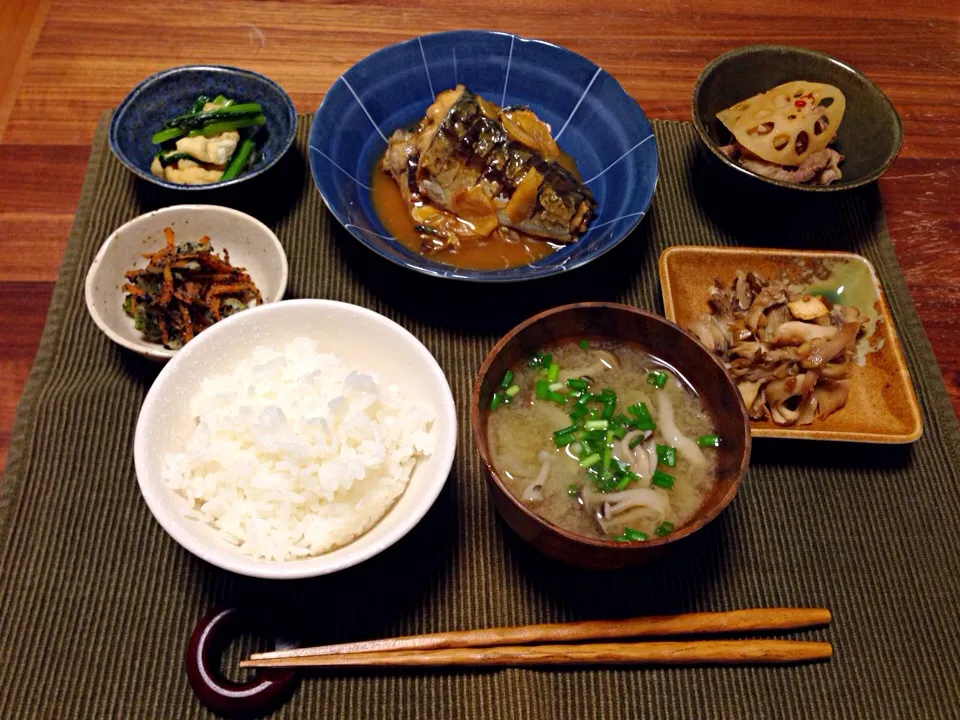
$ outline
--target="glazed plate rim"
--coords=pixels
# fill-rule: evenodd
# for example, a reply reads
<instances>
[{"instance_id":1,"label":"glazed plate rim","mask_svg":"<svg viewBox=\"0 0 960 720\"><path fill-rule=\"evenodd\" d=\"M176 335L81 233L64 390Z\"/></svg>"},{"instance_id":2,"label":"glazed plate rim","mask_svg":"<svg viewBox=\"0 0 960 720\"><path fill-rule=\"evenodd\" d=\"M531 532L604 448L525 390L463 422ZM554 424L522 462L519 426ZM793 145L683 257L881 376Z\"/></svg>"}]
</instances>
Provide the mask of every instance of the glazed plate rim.
<instances>
[{"instance_id":1,"label":"glazed plate rim","mask_svg":"<svg viewBox=\"0 0 960 720\"><path fill-rule=\"evenodd\" d=\"M923 434L923 419L915 388L907 366L897 331L875 267L868 258L855 252L832 250L798 250L779 248L733 247L718 247L691 245L677 245L666 248L659 257L658 266L665 317L676 324L677 309L672 284L673 271L670 264L674 256L689 255L698 257L703 265L708 265L712 257L723 256L770 257L822 259L831 258L847 258L864 264L869 271L874 289L880 304L879 314L885 325L885 346L889 345L896 368L895 376L900 383L910 414L910 430L906 432L877 432L845 430L841 428L818 429L819 420L810 426L799 427L793 426L779 427L767 422L750 421L751 435L756 438L770 438L897 445L910 444L918 440Z\"/></svg>"}]
</instances>

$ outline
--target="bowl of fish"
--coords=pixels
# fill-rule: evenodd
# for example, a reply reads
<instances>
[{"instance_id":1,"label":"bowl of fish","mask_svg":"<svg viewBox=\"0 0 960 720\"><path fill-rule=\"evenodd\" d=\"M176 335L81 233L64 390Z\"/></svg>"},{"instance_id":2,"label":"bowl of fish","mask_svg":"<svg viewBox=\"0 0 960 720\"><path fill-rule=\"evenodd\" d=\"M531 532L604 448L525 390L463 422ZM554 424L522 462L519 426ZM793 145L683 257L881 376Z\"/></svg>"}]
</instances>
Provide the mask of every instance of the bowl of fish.
<instances>
[{"instance_id":1,"label":"bowl of fish","mask_svg":"<svg viewBox=\"0 0 960 720\"><path fill-rule=\"evenodd\" d=\"M902 123L891 102L877 86L853 67L824 53L797 47L770 45L754 45L735 49L718 57L705 67L697 79L692 96L692 117L706 157L716 167L734 171L734 176L775 186L809 192L841 191L865 185L879 178L895 161L903 140Z\"/></svg>"},{"instance_id":2,"label":"bowl of fish","mask_svg":"<svg viewBox=\"0 0 960 720\"><path fill-rule=\"evenodd\" d=\"M132 172L143 180L169 189L191 191L234 185L264 173L278 162L292 144L296 128L296 116L293 103L280 86L265 76L248 70L225 66L193 65L167 69L144 79L125 98L114 113L109 130L109 146L117 158Z\"/></svg>"},{"instance_id":3,"label":"bowl of fish","mask_svg":"<svg viewBox=\"0 0 960 720\"><path fill-rule=\"evenodd\" d=\"M642 220L652 199L658 176L657 144L645 113L612 76L585 58L556 45L499 32L455 31L421 36L377 51L352 67L333 83L314 117L309 146L311 173L329 210L352 236L384 259L432 276L487 282L518 281L566 272L593 260L620 243Z\"/></svg>"},{"instance_id":4,"label":"bowl of fish","mask_svg":"<svg viewBox=\"0 0 960 720\"><path fill-rule=\"evenodd\" d=\"M449 384L434 357L410 332L380 314L358 306L330 300L302 299L264 305L225 319L191 341L164 367L146 395L136 426L134 448L136 474L143 499L164 530L185 549L220 568L253 577L289 580L333 573L371 558L403 538L431 508L450 474L457 438L456 412Z\"/></svg>"},{"instance_id":5,"label":"bowl of fish","mask_svg":"<svg viewBox=\"0 0 960 720\"><path fill-rule=\"evenodd\" d=\"M276 235L259 220L231 208L212 205L178 205L149 212L124 224L108 236L92 262L85 279L85 300L90 317L106 336L119 345L151 360L165 361L214 324L251 307L279 301L285 292L288 275L287 257Z\"/></svg>"},{"instance_id":6,"label":"bowl of fish","mask_svg":"<svg viewBox=\"0 0 960 720\"><path fill-rule=\"evenodd\" d=\"M746 472L752 443L744 402L720 361L703 348L692 335L661 317L624 305L596 302L557 307L530 318L509 332L489 353L478 374L472 395L471 418L475 440L488 472L488 485L497 510L515 533L549 557L587 568L610 569L642 563L706 526L731 502Z\"/></svg>"}]
</instances>

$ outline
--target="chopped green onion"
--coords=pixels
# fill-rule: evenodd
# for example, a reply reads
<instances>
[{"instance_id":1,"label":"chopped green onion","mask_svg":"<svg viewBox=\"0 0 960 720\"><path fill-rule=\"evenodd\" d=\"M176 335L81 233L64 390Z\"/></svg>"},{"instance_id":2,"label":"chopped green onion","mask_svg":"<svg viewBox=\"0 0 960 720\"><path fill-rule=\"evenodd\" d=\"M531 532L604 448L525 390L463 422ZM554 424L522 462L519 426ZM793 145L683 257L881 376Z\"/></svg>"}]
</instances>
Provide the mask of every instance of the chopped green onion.
<instances>
[{"instance_id":1,"label":"chopped green onion","mask_svg":"<svg viewBox=\"0 0 960 720\"><path fill-rule=\"evenodd\" d=\"M563 384L559 382L552 382L548 387L551 392L557 392L563 388Z\"/></svg>"},{"instance_id":2,"label":"chopped green onion","mask_svg":"<svg viewBox=\"0 0 960 720\"><path fill-rule=\"evenodd\" d=\"M504 374L500 384L501 388L509 388L514 378L514 372L508 369Z\"/></svg>"},{"instance_id":3,"label":"chopped green onion","mask_svg":"<svg viewBox=\"0 0 960 720\"><path fill-rule=\"evenodd\" d=\"M580 420L583 416L587 415L588 411L584 405L578 403L574 405L573 409L569 415L572 421L576 422Z\"/></svg>"},{"instance_id":4,"label":"chopped green onion","mask_svg":"<svg viewBox=\"0 0 960 720\"><path fill-rule=\"evenodd\" d=\"M491 398L490 407L490 411L496 410L502 402L502 398L499 392L495 392Z\"/></svg>"},{"instance_id":5,"label":"chopped green onion","mask_svg":"<svg viewBox=\"0 0 960 720\"><path fill-rule=\"evenodd\" d=\"M615 541L620 542L631 542L644 541L648 539L648 536L643 532L626 527L621 535L614 538Z\"/></svg>"},{"instance_id":6,"label":"chopped green onion","mask_svg":"<svg viewBox=\"0 0 960 720\"><path fill-rule=\"evenodd\" d=\"M624 427L631 427L634 425L634 421L625 414L622 413L613 418L614 421Z\"/></svg>"},{"instance_id":7,"label":"chopped green onion","mask_svg":"<svg viewBox=\"0 0 960 720\"><path fill-rule=\"evenodd\" d=\"M606 430L609 425L609 421L605 419L601 419L599 420L588 420L585 424L585 428L588 430Z\"/></svg>"},{"instance_id":8,"label":"chopped green onion","mask_svg":"<svg viewBox=\"0 0 960 720\"><path fill-rule=\"evenodd\" d=\"M659 470L655 470L651 480L652 484L665 489L672 489L674 485L674 477Z\"/></svg>"},{"instance_id":9,"label":"chopped green onion","mask_svg":"<svg viewBox=\"0 0 960 720\"><path fill-rule=\"evenodd\" d=\"M543 370L548 370L552 362L553 358L552 354L540 352L538 352L530 362L531 367L539 367Z\"/></svg>"},{"instance_id":10,"label":"chopped green onion","mask_svg":"<svg viewBox=\"0 0 960 720\"><path fill-rule=\"evenodd\" d=\"M581 378L571 378L567 380L567 386L572 389L579 390L584 390L588 389L589 385L587 381Z\"/></svg>"},{"instance_id":11,"label":"chopped green onion","mask_svg":"<svg viewBox=\"0 0 960 720\"><path fill-rule=\"evenodd\" d=\"M579 491L579 487L576 483L572 483L567 487L567 491L568 496L572 497L576 497Z\"/></svg>"},{"instance_id":12,"label":"chopped green onion","mask_svg":"<svg viewBox=\"0 0 960 720\"><path fill-rule=\"evenodd\" d=\"M557 435L555 432L554 437L554 441L557 448L562 448L572 444L576 441L572 433L568 433Z\"/></svg>"},{"instance_id":13,"label":"chopped green onion","mask_svg":"<svg viewBox=\"0 0 960 720\"><path fill-rule=\"evenodd\" d=\"M601 418L607 420L611 420L614 415L616 407L615 406L615 402L610 402L605 405L603 410L601 413Z\"/></svg>"},{"instance_id":14,"label":"chopped green onion","mask_svg":"<svg viewBox=\"0 0 960 720\"><path fill-rule=\"evenodd\" d=\"M668 378L667 373L662 371L653 371L648 374L647 380L648 384L652 385L659 389L664 388Z\"/></svg>"},{"instance_id":15,"label":"chopped green onion","mask_svg":"<svg viewBox=\"0 0 960 720\"><path fill-rule=\"evenodd\" d=\"M624 438L627 432L625 428L621 426L616 426L613 431L613 435L616 439L620 440Z\"/></svg>"},{"instance_id":16,"label":"chopped green onion","mask_svg":"<svg viewBox=\"0 0 960 720\"><path fill-rule=\"evenodd\" d=\"M676 448L668 445L657 444L656 449L658 460L660 464L670 467L674 467L676 464Z\"/></svg>"},{"instance_id":17,"label":"chopped green onion","mask_svg":"<svg viewBox=\"0 0 960 720\"><path fill-rule=\"evenodd\" d=\"M538 379L535 384L535 395L536 399L547 399L550 392L549 389L549 382L543 379Z\"/></svg>"},{"instance_id":18,"label":"chopped green onion","mask_svg":"<svg viewBox=\"0 0 960 720\"><path fill-rule=\"evenodd\" d=\"M578 428L575 424L567 427L560 429L554 432L553 435L555 438L562 435L572 434L576 432Z\"/></svg>"},{"instance_id":19,"label":"chopped green onion","mask_svg":"<svg viewBox=\"0 0 960 720\"><path fill-rule=\"evenodd\" d=\"M589 344L588 340L582 338L579 342L580 349L581 348L585 350L589 349Z\"/></svg>"},{"instance_id":20,"label":"chopped green onion","mask_svg":"<svg viewBox=\"0 0 960 720\"><path fill-rule=\"evenodd\" d=\"M613 486L613 490L617 491L624 490L628 486L631 481L631 479L628 475L624 474L619 479Z\"/></svg>"},{"instance_id":21,"label":"chopped green onion","mask_svg":"<svg viewBox=\"0 0 960 720\"><path fill-rule=\"evenodd\" d=\"M550 391L546 398L554 402L562 405L566 403L566 397L562 394L556 392Z\"/></svg>"},{"instance_id":22,"label":"chopped green onion","mask_svg":"<svg viewBox=\"0 0 960 720\"><path fill-rule=\"evenodd\" d=\"M720 438L716 435L706 435L698 438L697 442L699 446L704 447L719 447L720 443Z\"/></svg>"},{"instance_id":23,"label":"chopped green onion","mask_svg":"<svg viewBox=\"0 0 960 720\"><path fill-rule=\"evenodd\" d=\"M512 398L518 394L520 390L519 386L514 384L510 386L510 387L506 389L505 393L507 397Z\"/></svg>"},{"instance_id":24,"label":"chopped green onion","mask_svg":"<svg viewBox=\"0 0 960 720\"><path fill-rule=\"evenodd\" d=\"M639 402L627 408L627 412L638 418L634 424L637 429L644 430L654 430L656 426L645 403Z\"/></svg>"},{"instance_id":25,"label":"chopped green onion","mask_svg":"<svg viewBox=\"0 0 960 720\"><path fill-rule=\"evenodd\" d=\"M645 435L641 434L631 440L629 444L630 449L634 449L645 440Z\"/></svg>"},{"instance_id":26,"label":"chopped green onion","mask_svg":"<svg viewBox=\"0 0 960 720\"><path fill-rule=\"evenodd\" d=\"M664 521L664 522L657 526L655 530L655 535L662 537L674 531L675 527L674 524L668 521Z\"/></svg>"},{"instance_id":27,"label":"chopped green onion","mask_svg":"<svg viewBox=\"0 0 960 720\"><path fill-rule=\"evenodd\" d=\"M550 382L553 383L557 381L559 374L559 366L557 362L553 362L549 365L548 370L547 377Z\"/></svg>"},{"instance_id":28,"label":"chopped green onion","mask_svg":"<svg viewBox=\"0 0 960 720\"><path fill-rule=\"evenodd\" d=\"M588 468L600 462L602 458L599 453L593 453L580 461L580 466L583 468Z\"/></svg>"}]
</instances>

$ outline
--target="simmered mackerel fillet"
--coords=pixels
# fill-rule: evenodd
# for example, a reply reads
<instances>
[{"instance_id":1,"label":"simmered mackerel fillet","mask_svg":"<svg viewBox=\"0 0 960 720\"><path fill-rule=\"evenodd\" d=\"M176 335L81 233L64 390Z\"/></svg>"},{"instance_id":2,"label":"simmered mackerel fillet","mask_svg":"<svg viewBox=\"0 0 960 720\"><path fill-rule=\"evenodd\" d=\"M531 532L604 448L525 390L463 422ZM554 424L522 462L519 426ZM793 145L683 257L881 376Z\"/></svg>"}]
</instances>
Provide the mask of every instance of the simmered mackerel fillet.
<instances>
[{"instance_id":1,"label":"simmered mackerel fillet","mask_svg":"<svg viewBox=\"0 0 960 720\"><path fill-rule=\"evenodd\" d=\"M502 226L559 243L573 243L585 230L597 204L591 193L574 175L556 162L561 154L546 125L528 108L501 108L468 91L463 85L439 94L414 130L397 130L391 137L381 167L396 180L427 247L440 248L455 244L461 236L486 237Z\"/></svg>"}]
</instances>

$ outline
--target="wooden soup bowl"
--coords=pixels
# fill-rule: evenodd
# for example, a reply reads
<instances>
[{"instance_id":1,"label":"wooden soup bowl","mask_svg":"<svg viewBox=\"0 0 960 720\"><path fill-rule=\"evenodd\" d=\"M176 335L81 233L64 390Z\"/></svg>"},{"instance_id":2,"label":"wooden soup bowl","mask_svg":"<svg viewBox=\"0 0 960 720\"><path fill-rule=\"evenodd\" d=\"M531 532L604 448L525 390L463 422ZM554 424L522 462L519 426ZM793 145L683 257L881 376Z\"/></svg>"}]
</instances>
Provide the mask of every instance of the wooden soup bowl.
<instances>
[{"instance_id":1,"label":"wooden soup bowl","mask_svg":"<svg viewBox=\"0 0 960 720\"><path fill-rule=\"evenodd\" d=\"M488 471L488 488L496 508L508 525L523 539L551 558L582 567L594 569L612 569L639 564L660 555L668 546L692 535L713 520L733 499L747 469L751 445L748 416L740 394L719 360L700 345L692 335L662 317L621 304L593 302L573 304L550 309L519 324L498 342L485 359L476 378L471 401L471 422L477 446ZM506 370L550 343L568 338L617 339L637 343L676 370L694 386L714 416L722 442L718 449L717 482L713 493L707 497L692 520L668 535L630 543L591 539L565 530L539 516L514 496L503 482L491 456L487 434L487 423L491 398Z\"/></svg>"}]
</instances>

